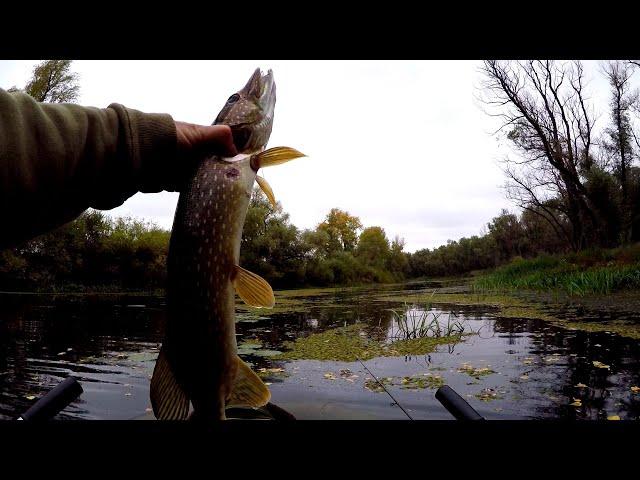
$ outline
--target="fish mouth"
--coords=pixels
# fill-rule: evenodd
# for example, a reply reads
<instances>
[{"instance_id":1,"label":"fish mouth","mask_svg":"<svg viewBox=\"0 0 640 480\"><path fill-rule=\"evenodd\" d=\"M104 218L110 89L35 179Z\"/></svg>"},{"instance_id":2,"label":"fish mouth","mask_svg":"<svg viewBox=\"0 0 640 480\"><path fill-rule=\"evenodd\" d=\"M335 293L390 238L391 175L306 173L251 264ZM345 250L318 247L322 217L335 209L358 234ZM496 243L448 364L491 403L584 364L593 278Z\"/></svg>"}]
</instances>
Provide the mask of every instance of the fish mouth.
<instances>
[{"instance_id":1,"label":"fish mouth","mask_svg":"<svg viewBox=\"0 0 640 480\"><path fill-rule=\"evenodd\" d=\"M276 89L272 70L270 68L266 75L262 76L261 79L262 89L259 104L266 116L272 117L275 105L276 95Z\"/></svg>"},{"instance_id":2,"label":"fish mouth","mask_svg":"<svg viewBox=\"0 0 640 480\"><path fill-rule=\"evenodd\" d=\"M244 149L251 138L252 133L251 126L247 124L232 125L231 127L233 139L234 144L238 150L242 151Z\"/></svg>"},{"instance_id":3,"label":"fish mouth","mask_svg":"<svg viewBox=\"0 0 640 480\"><path fill-rule=\"evenodd\" d=\"M260 109L265 117L272 117L276 98L276 89L272 70L270 68L264 76L258 67L254 72L241 92L247 97L251 98Z\"/></svg>"},{"instance_id":4,"label":"fish mouth","mask_svg":"<svg viewBox=\"0 0 640 480\"><path fill-rule=\"evenodd\" d=\"M218 115L214 124L226 124L231 128L234 144L240 153L251 153L264 148L269 139L272 128L276 97L276 88L272 70L264 74L258 67L253 73L244 87L235 94L230 97L225 106Z\"/></svg>"}]
</instances>

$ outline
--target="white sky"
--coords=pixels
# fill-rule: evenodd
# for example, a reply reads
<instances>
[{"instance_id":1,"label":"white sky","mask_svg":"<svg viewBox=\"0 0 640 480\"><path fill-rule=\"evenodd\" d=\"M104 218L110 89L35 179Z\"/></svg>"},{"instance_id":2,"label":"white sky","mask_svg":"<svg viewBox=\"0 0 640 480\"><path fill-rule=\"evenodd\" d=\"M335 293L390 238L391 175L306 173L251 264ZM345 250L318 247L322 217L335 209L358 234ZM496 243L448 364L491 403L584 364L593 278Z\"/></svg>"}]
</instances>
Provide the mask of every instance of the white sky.
<instances>
[{"instance_id":1,"label":"white sky","mask_svg":"<svg viewBox=\"0 0 640 480\"><path fill-rule=\"evenodd\" d=\"M269 146L287 145L300 150L310 156L262 171L294 224L300 228L314 228L334 206L359 217L365 226L382 226L391 240L396 234L406 239L405 251L436 247L451 239L480 234L483 227L504 208L515 211L500 188L505 181L497 160L505 153L491 134L498 125L480 109L475 97L480 78L477 61L102 61L74 61L72 69L80 75L80 104L104 108L114 101L145 112L169 113L177 120L210 125L230 94L242 88L255 68L273 69L277 87L277 99L274 124ZM144 218L170 229L179 194L164 192L156 194L137 194L109 214ZM0 61L0 88L25 86L37 61ZM606 96L606 85L597 75L597 62L586 62L599 96Z\"/></svg>"}]
</instances>

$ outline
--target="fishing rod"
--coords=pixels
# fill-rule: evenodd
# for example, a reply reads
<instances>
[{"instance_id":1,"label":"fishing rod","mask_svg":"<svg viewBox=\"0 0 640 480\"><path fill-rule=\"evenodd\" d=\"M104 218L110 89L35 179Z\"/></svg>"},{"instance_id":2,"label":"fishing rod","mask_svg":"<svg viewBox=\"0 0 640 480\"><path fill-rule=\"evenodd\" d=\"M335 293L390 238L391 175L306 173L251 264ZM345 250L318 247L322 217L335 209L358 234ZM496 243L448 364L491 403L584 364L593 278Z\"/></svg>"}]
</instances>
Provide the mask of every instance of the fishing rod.
<instances>
[{"instance_id":1,"label":"fishing rod","mask_svg":"<svg viewBox=\"0 0 640 480\"><path fill-rule=\"evenodd\" d=\"M386 388L382 382L374 375L358 357L355 357L358 361L363 367L375 380L381 387L389 396L393 401L405 414L410 420L415 420L411 416L393 396Z\"/></svg>"}]
</instances>

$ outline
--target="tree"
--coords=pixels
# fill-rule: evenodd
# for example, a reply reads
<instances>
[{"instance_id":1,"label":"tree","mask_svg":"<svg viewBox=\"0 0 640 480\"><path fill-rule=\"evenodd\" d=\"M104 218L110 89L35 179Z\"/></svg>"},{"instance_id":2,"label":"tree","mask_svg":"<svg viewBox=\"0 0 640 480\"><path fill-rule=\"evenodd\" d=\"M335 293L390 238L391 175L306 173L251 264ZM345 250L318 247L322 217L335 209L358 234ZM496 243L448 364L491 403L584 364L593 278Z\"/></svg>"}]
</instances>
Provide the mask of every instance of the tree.
<instances>
[{"instance_id":1,"label":"tree","mask_svg":"<svg viewBox=\"0 0 640 480\"><path fill-rule=\"evenodd\" d=\"M492 219L488 226L489 233L495 241L497 249L497 254L501 260L507 260L515 256L523 256L523 246L524 232L517 216L508 212L507 210L503 209L500 215Z\"/></svg>"},{"instance_id":2,"label":"tree","mask_svg":"<svg viewBox=\"0 0 640 480\"><path fill-rule=\"evenodd\" d=\"M33 71L32 78L25 87L24 91L40 102L57 103L71 103L77 100L79 95L78 74L70 71L72 60L47 60L38 64Z\"/></svg>"},{"instance_id":3,"label":"tree","mask_svg":"<svg viewBox=\"0 0 640 480\"><path fill-rule=\"evenodd\" d=\"M356 252L356 256L367 264L379 269L383 269L390 255L390 249L389 242L383 228L374 225L363 230L359 237Z\"/></svg>"},{"instance_id":4,"label":"tree","mask_svg":"<svg viewBox=\"0 0 640 480\"><path fill-rule=\"evenodd\" d=\"M611 124L605 131L605 137L603 145L607 158L620 185L621 199L620 211L621 215L621 243L626 243L630 240L632 235L631 228L633 220L634 205L630 204L630 184L629 171L637 154L636 147L640 148L640 144L631 124L630 112L638 104L639 96L638 90L630 90L630 84L633 73L633 67L629 62L611 61L604 64L603 70L611 89L610 111L611 119Z\"/></svg>"},{"instance_id":5,"label":"tree","mask_svg":"<svg viewBox=\"0 0 640 480\"><path fill-rule=\"evenodd\" d=\"M301 239L297 228L289 223L289 215L283 211L279 202L275 208L270 204L267 198L259 188L254 188L244 225L240 251L240 258L242 266L264 277L275 286L291 285L300 284L304 279L306 245Z\"/></svg>"},{"instance_id":6,"label":"tree","mask_svg":"<svg viewBox=\"0 0 640 480\"><path fill-rule=\"evenodd\" d=\"M387 267L389 271L396 275L400 280L408 272L409 266L408 255L403 251L405 243L404 239L396 236L391 244Z\"/></svg>"},{"instance_id":7,"label":"tree","mask_svg":"<svg viewBox=\"0 0 640 480\"><path fill-rule=\"evenodd\" d=\"M584 173L590 169L594 162L592 131L593 119L585 98L583 65L579 62L559 63L551 61L533 61L511 62L485 61L482 71L485 75L483 102L499 111L491 115L501 118L500 132L506 129L506 137L520 154L518 159L506 158L504 171L507 177L507 195L522 208L529 209L546 220L575 250L600 243L607 243L606 224L593 203L584 182ZM568 230L564 218L570 222ZM550 203L553 198L560 201Z\"/></svg>"},{"instance_id":8,"label":"tree","mask_svg":"<svg viewBox=\"0 0 640 480\"><path fill-rule=\"evenodd\" d=\"M326 232L329 238L329 242L326 246L327 253L330 254L340 251L353 251L356 247L358 236L358 230L362 229L362 224L359 218L337 208L333 208L327 215L324 221L318 225L317 230Z\"/></svg>"}]
</instances>

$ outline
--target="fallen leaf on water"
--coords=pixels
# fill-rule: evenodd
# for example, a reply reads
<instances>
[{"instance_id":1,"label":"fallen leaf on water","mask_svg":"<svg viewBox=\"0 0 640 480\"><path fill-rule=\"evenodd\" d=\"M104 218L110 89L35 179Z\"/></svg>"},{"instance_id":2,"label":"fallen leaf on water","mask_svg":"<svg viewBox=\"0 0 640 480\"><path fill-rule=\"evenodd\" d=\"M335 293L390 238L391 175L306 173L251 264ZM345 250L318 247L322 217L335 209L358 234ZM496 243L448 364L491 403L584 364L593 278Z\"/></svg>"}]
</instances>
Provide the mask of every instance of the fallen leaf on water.
<instances>
[{"instance_id":1,"label":"fallen leaf on water","mask_svg":"<svg viewBox=\"0 0 640 480\"><path fill-rule=\"evenodd\" d=\"M328 379L335 380L335 375L332 373L325 373L324 376L324 378Z\"/></svg>"},{"instance_id":2,"label":"fallen leaf on water","mask_svg":"<svg viewBox=\"0 0 640 480\"><path fill-rule=\"evenodd\" d=\"M582 383L578 383L578 384L574 386L577 388L588 388L588 386Z\"/></svg>"},{"instance_id":3,"label":"fallen leaf on water","mask_svg":"<svg viewBox=\"0 0 640 480\"><path fill-rule=\"evenodd\" d=\"M609 416L608 415L607 420L621 420L619 416L617 415L611 415L613 416Z\"/></svg>"},{"instance_id":4,"label":"fallen leaf on water","mask_svg":"<svg viewBox=\"0 0 640 480\"><path fill-rule=\"evenodd\" d=\"M640 391L640 387L636 386L633 386L631 387L630 388L633 393L639 393Z\"/></svg>"},{"instance_id":5,"label":"fallen leaf on water","mask_svg":"<svg viewBox=\"0 0 640 480\"><path fill-rule=\"evenodd\" d=\"M610 366L605 364L598 361L592 361L592 363L595 367L600 368L606 369L610 369Z\"/></svg>"}]
</instances>

